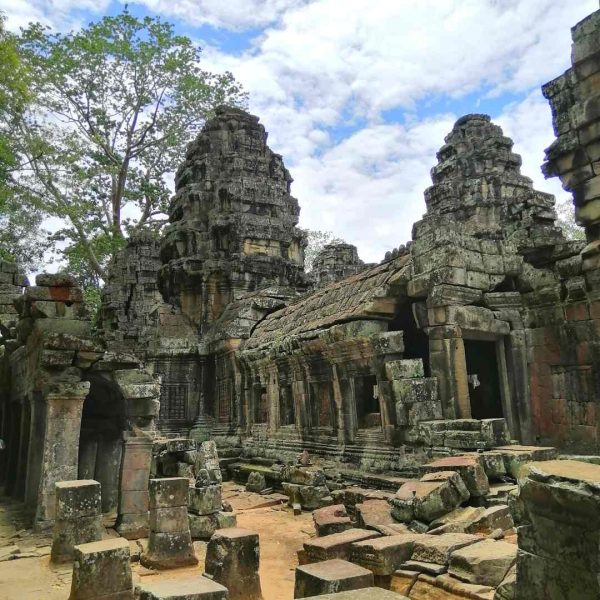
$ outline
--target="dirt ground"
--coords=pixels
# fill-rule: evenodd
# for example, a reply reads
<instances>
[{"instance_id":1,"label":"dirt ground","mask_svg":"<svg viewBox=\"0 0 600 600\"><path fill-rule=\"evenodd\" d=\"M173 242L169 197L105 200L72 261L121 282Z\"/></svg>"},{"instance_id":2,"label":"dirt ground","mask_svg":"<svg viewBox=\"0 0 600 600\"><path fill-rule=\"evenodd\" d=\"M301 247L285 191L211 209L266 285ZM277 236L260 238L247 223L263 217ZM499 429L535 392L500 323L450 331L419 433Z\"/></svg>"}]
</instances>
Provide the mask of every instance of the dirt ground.
<instances>
[{"instance_id":1,"label":"dirt ground","mask_svg":"<svg viewBox=\"0 0 600 600\"><path fill-rule=\"evenodd\" d=\"M224 484L224 499L230 502L238 516L238 526L259 532L261 559L260 574L264 600L289 600L293 599L294 573L297 562L296 551L302 547L302 543L314 534L311 514L307 513L294 517L291 510L281 503L284 498L279 494L264 496L245 492L243 487L228 482ZM71 565L52 566L49 559L51 539L48 534L36 534L26 527L28 517L22 510L22 505L4 497L0 497L0 600L66 600L69 596L71 580ZM206 542L195 542L196 553L200 562L197 567L158 572L142 568L137 561L133 563L134 583L146 578L174 579L203 570L206 551ZM146 540L131 543L132 553L138 555ZM113 530L107 529L107 537L116 535Z\"/></svg>"}]
</instances>

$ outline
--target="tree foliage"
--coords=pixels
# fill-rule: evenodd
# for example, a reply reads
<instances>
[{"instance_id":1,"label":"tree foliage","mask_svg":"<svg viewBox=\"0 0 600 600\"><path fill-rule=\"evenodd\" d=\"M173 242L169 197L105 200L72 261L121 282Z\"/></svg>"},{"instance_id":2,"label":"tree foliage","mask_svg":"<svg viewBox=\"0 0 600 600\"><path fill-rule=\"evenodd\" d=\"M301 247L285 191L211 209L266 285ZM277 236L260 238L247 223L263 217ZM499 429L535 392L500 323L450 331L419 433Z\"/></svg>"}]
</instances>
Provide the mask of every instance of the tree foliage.
<instances>
[{"instance_id":1,"label":"tree foliage","mask_svg":"<svg viewBox=\"0 0 600 600\"><path fill-rule=\"evenodd\" d=\"M107 262L130 232L142 228L159 228L165 221L170 192L168 182L184 155L186 145L195 137L206 120L220 104L245 105L246 96L231 74L212 74L199 68L200 50L189 38L174 34L173 26L156 18L137 19L126 11L116 16L106 17L82 30L65 34L53 33L38 24L30 25L20 36L19 43L24 62L31 75L34 100L18 128L17 141L19 154L24 158L25 168L20 174L19 183L29 199L29 206L65 223L52 239L62 243L69 268L89 282L104 278Z\"/></svg>"},{"instance_id":2,"label":"tree foliage","mask_svg":"<svg viewBox=\"0 0 600 600\"><path fill-rule=\"evenodd\" d=\"M306 234L308 243L305 249L305 271L308 272L312 271L315 258L324 247L328 244L332 244L345 243L343 239L337 237L330 231L326 231L303 229L304 233Z\"/></svg>"},{"instance_id":3,"label":"tree foliage","mask_svg":"<svg viewBox=\"0 0 600 600\"><path fill-rule=\"evenodd\" d=\"M17 39L4 29L4 18L0 13L0 258L15 261L25 268L35 268L40 264L47 246L44 232L40 227L43 214L38 210L23 210L27 203L27 199L15 181L14 174L19 168L19 155L15 140L15 132L20 125L27 106L31 99L29 74L19 55Z\"/></svg>"}]
</instances>

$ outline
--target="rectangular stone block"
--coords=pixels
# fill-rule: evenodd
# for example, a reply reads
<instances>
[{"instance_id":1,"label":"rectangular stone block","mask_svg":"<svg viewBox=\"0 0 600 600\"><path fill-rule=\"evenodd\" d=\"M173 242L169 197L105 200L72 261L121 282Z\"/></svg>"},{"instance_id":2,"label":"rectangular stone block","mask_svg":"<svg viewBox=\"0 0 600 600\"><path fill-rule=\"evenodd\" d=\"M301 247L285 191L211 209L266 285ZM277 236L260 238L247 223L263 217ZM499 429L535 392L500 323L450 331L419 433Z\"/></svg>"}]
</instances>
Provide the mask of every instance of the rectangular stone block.
<instances>
[{"instance_id":1,"label":"rectangular stone block","mask_svg":"<svg viewBox=\"0 0 600 600\"><path fill-rule=\"evenodd\" d=\"M133 598L133 587L130 563L130 549L128 541L122 538L112 538L110 539L76 546L74 550L74 559L72 585L69 600L97 600L100 589L105 597L111 594L122 594L126 597Z\"/></svg>"},{"instance_id":2,"label":"rectangular stone block","mask_svg":"<svg viewBox=\"0 0 600 600\"><path fill-rule=\"evenodd\" d=\"M194 575L192 576L182 577L172 580L144 581L138 586L136 590L140 600L228 600L228 594L227 589L223 586L202 575Z\"/></svg>"},{"instance_id":3,"label":"rectangular stone block","mask_svg":"<svg viewBox=\"0 0 600 600\"><path fill-rule=\"evenodd\" d=\"M209 485L202 487L193 487L189 488L189 496L188 505L190 512L199 515L206 515L215 513L221 510L222 506L222 485Z\"/></svg>"},{"instance_id":4,"label":"rectangular stone block","mask_svg":"<svg viewBox=\"0 0 600 600\"><path fill-rule=\"evenodd\" d=\"M369 570L344 560L335 559L296 567L294 598L304 598L315 595L319 596L323 594L353 590L370 587L374 584L373 573Z\"/></svg>"},{"instance_id":5,"label":"rectangular stone block","mask_svg":"<svg viewBox=\"0 0 600 600\"><path fill-rule=\"evenodd\" d=\"M101 488L100 483L94 480L75 480L71 481L62 481L55 484L56 492L56 518L61 519L66 519L96 516L101 514Z\"/></svg>"},{"instance_id":6,"label":"rectangular stone block","mask_svg":"<svg viewBox=\"0 0 600 600\"><path fill-rule=\"evenodd\" d=\"M477 543L482 539L479 536L459 533L444 533L446 534L424 536L420 539L416 539L412 560L423 562L429 562L443 565L448 564L451 554L456 550Z\"/></svg>"},{"instance_id":7,"label":"rectangular stone block","mask_svg":"<svg viewBox=\"0 0 600 600\"><path fill-rule=\"evenodd\" d=\"M187 507L183 507L161 508L149 510L149 524L151 531L158 533L175 533L186 532L189 528Z\"/></svg>"},{"instance_id":8,"label":"rectangular stone block","mask_svg":"<svg viewBox=\"0 0 600 600\"><path fill-rule=\"evenodd\" d=\"M405 596L403 596L391 591L383 589L379 587L369 587L356 590L342 592L329 594L325 594L308 598L305 600L410 600Z\"/></svg>"},{"instance_id":9,"label":"rectangular stone block","mask_svg":"<svg viewBox=\"0 0 600 600\"><path fill-rule=\"evenodd\" d=\"M180 477L172 477L174 478L152 479L149 480L149 507L151 510L157 508L168 508L188 505L188 501L189 479Z\"/></svg>"},{"instance_id":10,"label":"rectangular stone block","mask_svg":"<svg viewBox=\"0 0 600 600\"><path fill-rule=\"evenodd\" d=\"M305 542L304 546L309 562L317 562L336 558L348 560L350 557L352 543L379 537L380 533L373 531L353 528L340 533L325 536Z\"/></svg>"},{"instance_id":11,"label":"rectangular stone block","mask_svg":"<svg viewBox=\"0 0 600 600\"><path fill-rule=\"evenodd\" d=\"M412 557L415 542L424 535L411 532L406 534L394 535L353 543L351 547L351 561L371 570L376 576L387 576L392 574L406 561Z\"/></svg>"}]
</instances>

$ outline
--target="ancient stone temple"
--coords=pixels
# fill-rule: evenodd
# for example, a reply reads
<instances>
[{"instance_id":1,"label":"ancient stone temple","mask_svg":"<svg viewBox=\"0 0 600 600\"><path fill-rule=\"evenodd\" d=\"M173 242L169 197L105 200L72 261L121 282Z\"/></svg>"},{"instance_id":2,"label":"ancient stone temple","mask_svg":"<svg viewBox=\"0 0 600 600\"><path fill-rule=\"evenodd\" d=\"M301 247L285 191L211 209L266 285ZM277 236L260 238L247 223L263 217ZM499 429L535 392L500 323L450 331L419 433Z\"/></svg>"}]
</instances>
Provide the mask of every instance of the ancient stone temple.
<instances>
[{"instance_id":1,"label":"ancient stone temple","mask_svg":"<svg viewBox=\"0 0 600 600\"><path fill-rule=\"evenodd\" d=\"M557 175L573 196L576 218L585 228L587 241L568 240L557 225L554 196L535 190L510 139L487 115L471 114L458 118L432 162L431 185L424 192L426 211L406 240L376 264L364 264L353 244L327 244L317 256L311 274L304 271L305 234L297 227L300 212L283 159L267 146L267 133L257 117L236 108L220 107L182 157L167 226L160 236L147 231L135 232L111 263L95 328L72 276L39 274L33 286L16 266L0 260L0 436L7 448L0 452L0 479L7 494L23 502L39 531L54 525L54 559L74 560L74 594L102 578L95 559L112 575L120 598L133 595L128 548L121 542L101 540L106 521L123 537L151 539L139 556L143 565L165 568L197 563L193 539L207 542L206 578L194 573L177 593L171 580L146 583L135 593L144 597L203 597L263 596L258 559L262 532L245 529L249 511L234 512L251 495L263 509L287 500L290 519L312 510L317 537L299 543L295 595L324 594L322 598L476 598L482 600L584 599L598 593L599 481L600 425L600 136L599 122L600 10L573 27L573 67L543 88L551 106L557 139L547 150L546 175ZM243 487L226 497L232 479ZM572 514L563 519L566 497Z\"/></svg>"}]
</instances>

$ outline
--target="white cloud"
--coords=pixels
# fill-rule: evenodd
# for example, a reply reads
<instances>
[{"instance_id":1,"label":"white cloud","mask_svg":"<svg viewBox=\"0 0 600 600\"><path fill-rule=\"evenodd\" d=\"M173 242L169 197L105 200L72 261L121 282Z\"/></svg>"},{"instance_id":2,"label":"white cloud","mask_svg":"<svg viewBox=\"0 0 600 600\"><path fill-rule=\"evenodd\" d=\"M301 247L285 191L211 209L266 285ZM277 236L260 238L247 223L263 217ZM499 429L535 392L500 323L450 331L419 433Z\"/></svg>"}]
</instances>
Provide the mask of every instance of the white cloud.
<instances>
[{"instance_id":1,"label":"white cloud","mask_svg":"<svg viewBox=\"0 0 600 600\"><path fill-rule=\"evenodd\" d=\"M38 22L59 30L67 30L82 26L81 15L85 10L99 15L107 9L112 0L0 0L0 11L4 12L7 18L7 28L16 32L20 27L25 27L31 22Z\"/></svg>"},{"instance_id":2,"label":"white cloud","mask_svg":"<svg viewBox=\"0 0 600 600\"><path fill-rule=\"evenodd\" d=\"M265 31L250 51L238 57L207 47L204 65L213 70L230 69L250 93L252 111L259 115L270 134L271 147L282 154L295 180L293 192L301 202L303 226L330 230L358 245L361 255L368 260L380 259L384 251L409 239L412 222L419 218L424 208L423 191L429 184L429 169L436 163L435 153L454 122L449 116L430 114L424 123L416 118L418 104L436 98L458 98L474 92L482 97L511 92L519 99L503 110L499 122L516 141L515 150L523 155L523 172L534 180L539 189L561 194L558 181L545 181L540 173L543 151L553 140L549 108L538 90L541 84L561 74L570 64L570 27L598 7L595 0L585 0L575 3L568 0L401 0L392 3L346 0L342 11L338 0L319 0L284 13L279 23ZM358 123L364 128L333 145L336 128ZM405 113L405 124L384 124L383 113L391 109Z\"/></svg>"},{"instance_id":3,"label":"white cloud","mask_svg":"<svg viewBox=\"0 0 600 600\"><path fill-rule=\"evenodd\" d=\"M307 0L164 0L130 0L131 4L142 4L151 10L171 17L183 19L188 23L194 25L202 25L206 24L216 27L238 30L265 26L278 20L285 11L304 5Z\"/></svg>"}]
</instances>

